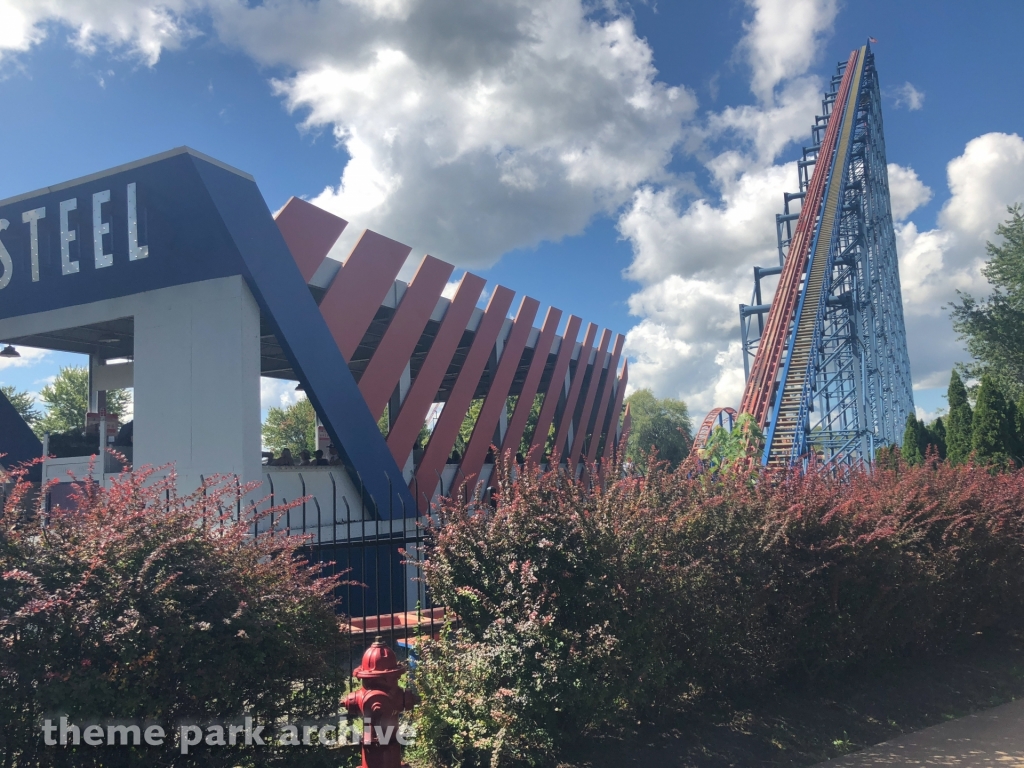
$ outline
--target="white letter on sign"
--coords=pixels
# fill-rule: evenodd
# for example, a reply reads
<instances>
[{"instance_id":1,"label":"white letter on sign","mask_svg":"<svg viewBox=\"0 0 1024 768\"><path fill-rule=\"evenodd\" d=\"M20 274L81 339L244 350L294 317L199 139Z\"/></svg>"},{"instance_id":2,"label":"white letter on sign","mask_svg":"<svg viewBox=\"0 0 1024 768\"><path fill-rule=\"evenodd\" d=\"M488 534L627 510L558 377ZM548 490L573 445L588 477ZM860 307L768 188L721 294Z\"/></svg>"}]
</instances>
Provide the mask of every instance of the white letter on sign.
<instances>
[{"instance_id":1,"label":"white letter on sign","mask_svg":"<svg viewBox=\"0 0 1024 768\"><path fill-rule=\"evenodd\" d=\"M32 210L23 212L22 217L22 222L30 224L30 240L31 268L32 282L39 282L39 248L38 221L46 217L46 211L44 207Z\"/></svg>"},{"instance_id":2,"label":"white letter on sign","mask_svg":"<svg viewBox=\"0 0 1024 768\"><path fill-rule=\"evenodd\" d=\"M61 202L59 206L60 212L61 240L61 252L62 274L66 275L78 273L80 267L79 262L70 260L70 243L77 239L77 232L69 228L68 214L77 209L77 199L69 199Z\"/></svg>"},{"instance_id":3,"label":"white letter on sign","mask_svg":"<svg viewBox=\"0 0 1024 768\"><path fill-rule=\"evenodd\" d=\"M114 256L110 253L104 253L103 246L103 236L110 233L110 223L103 223L102 210L102 204L110 202L110 190L92 194L93 232L95 265L96 269L112 266Z\"/></svg>"},{"instance_id":4,"label":"white letter on sign","mask_svg":"<svg viewBox=\"0 0 1024 768\"><path fill-rule=\"evenodd\" d=\"M11 257L4 244L0 240L0 266L4 270L0 276L0 290L6 288L11 279L13 266ZM5 219L0 219L0 233L9 227L9 221Z\"/></svg>"},{"instance_id":5,"label":"white letter on sign","mask_svg":"<svg viewBox=\"0 0 1024 768\"><path fill-rule=\"evenodd\" d=\"M136 183L130 183L127 187L128 213L129 253L129 260L133 261L146 258L149 252L148 246L139 246L138 241L139 231L138 227Z\"/></svg>"}]
</instances>

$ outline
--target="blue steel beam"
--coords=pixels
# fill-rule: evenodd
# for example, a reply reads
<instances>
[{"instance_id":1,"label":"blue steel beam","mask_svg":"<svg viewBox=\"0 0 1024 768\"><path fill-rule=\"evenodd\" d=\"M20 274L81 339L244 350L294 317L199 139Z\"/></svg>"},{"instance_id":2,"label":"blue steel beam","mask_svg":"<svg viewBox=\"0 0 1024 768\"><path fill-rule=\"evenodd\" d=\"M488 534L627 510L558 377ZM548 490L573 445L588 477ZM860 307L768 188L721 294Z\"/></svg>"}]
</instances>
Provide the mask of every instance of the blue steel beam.
<instances>
[{"instance_id":1,"label":"blue steel beam","mask_svg":"<svg viewBox=\"0 0 1024 768\"><path fill-rule=\"evenodd\" d=\"M851 133L844 157L834 158L827 185L839 189L831 238L828 244L826 266L815 296L807 295L810 269L806 272L799 304L818 308L805 376L797 383L799 407L792 443L770 446L787 383L784 373L766 429L770 441L763 461L797 466L810 460L839 465L871 460L878 446L901 443L904 421L914 407L894 231L890 206L878 76L870 46L863 47L858 58L859 77L845 102L836 99L846 63L841 63L811 132L815 146L805 149L799 168L800 192L785 194L784 213L775 218L779 251L783 264L792 237L790 201L804 198L811 174L818 160L817 151L830 120L852 117ZM755 314L760 322L770 305L762 301L760 280L768 270L755 268L754 306L740 305L740 316L745 372L761 338L750 325ZM788 371L794 352L792 330L783 369ZM817 214L819 230L825 216L824 201Z\"/></svg>"}]
</instances>

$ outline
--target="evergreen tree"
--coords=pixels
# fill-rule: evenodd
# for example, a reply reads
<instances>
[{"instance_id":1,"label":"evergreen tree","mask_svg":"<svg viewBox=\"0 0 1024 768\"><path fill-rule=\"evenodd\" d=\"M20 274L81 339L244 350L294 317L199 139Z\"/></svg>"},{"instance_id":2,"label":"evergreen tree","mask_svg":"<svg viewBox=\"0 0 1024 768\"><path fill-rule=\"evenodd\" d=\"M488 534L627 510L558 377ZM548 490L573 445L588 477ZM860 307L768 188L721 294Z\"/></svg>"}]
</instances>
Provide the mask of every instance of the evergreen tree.
<instances>
[{"instance_id":1,"label":"evergreen tree","mask_svg":"<svg viewBox=\"0 0 1024 768\"><path fill-rule=\"evenodd\" d=\"M1022 395L1015 408L1015 419L1014 428L1017 439L1017 452L1015 456L1018 466L1024 465L1024 395Z\"/></svg>"},{"instance_id":2,"label":"evergreen tree","mask_svg":"<svg viewBox=\"0 0 1024 768\"><path fill-rule=\"evenodd\" d=\"M914 413L910 413L907 418L901 449L901 454L906 463L912 465L922 464L923 457L920 445L920 425Z\"/></svg>"},{"instance_id":3,"label":"evergreen tree","mask_svg":"<svg viewBox=\"0 0 1024 768\"><path fill-rule=\"evenodd\" d=\"M1009 425L1006 400L991 376L985 374L982 378L973 415L972 448L979 461L997 463L1005 462L1010 455L1012 435Z\"/></svg>"},{"instance_id":4,"label":"evergreen tree","mask_svg":"<svg viewBox=\"0 0 1024 768\"><path fill-rule=\"evenodd\" d=\"M1022 445L1022 434L1018 426L1020 418L1017 406L1010 397L1006 397L1004 392L1005 406L1005 427L1007 438L1007 453L1010 458L1017 462L1024 452L1024 445Z\"/></svg>"},{"instance_id":5,"label":"evergreen tree","mask_svg":"<svg viewBox=\"0 0 1024 768\"><path fill-rule=\"evenodd\" d=\"M947 455L946 430L945 425L941 417L938 417L928 429L929 443L935 446L940 459L946 459Z\"/></svg>"},{"instance_id":6,"label":"evergreen tree","mask_svg":"<svg viewBox=\"0 0 1024 768\"><path fill-rule=\"evenodd\" d=\"M969 459L972 449L973 423L973 414L967 398L967 391L958 373L954 370L951 375L947 396L949 407L949 412L945 426L947 459L954 464L960 464L965 462Z\"/></svg>"}]
</instances>

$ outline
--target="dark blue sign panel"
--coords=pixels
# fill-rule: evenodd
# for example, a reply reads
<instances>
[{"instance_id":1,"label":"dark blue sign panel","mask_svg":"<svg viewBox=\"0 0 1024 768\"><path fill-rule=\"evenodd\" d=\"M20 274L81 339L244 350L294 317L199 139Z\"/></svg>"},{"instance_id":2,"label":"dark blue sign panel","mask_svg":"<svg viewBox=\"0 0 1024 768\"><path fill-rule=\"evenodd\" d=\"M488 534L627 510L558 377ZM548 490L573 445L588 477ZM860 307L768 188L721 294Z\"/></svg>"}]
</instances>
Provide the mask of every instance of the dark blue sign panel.
<instances>
[{"instance_id":1,"label":"dark blue sign panel","mask_svg":"<svg viewBox=\"0 0 1024 768\"><path fill-rule=\"evenodd\" d=\"M0 203L0 264L3 268L0 285L0 319L240 273L238 252L198 174L196 163L203 162L188 152L180 152Z\"/></svg>"},{"instance_id":2,"label":"dark blue sign panel","mask_svg":"<svg viewBox=\"0 0 1024 768\"><path fill-rule=\"evenodd\" d=\"M71 306L220 277L242 275L275 333L355 482L366 489L369 501L383 518L416 509L411 494L252 177L184 147L120 168L0 202L0 319Z\"/></svg>"}]
</instances>

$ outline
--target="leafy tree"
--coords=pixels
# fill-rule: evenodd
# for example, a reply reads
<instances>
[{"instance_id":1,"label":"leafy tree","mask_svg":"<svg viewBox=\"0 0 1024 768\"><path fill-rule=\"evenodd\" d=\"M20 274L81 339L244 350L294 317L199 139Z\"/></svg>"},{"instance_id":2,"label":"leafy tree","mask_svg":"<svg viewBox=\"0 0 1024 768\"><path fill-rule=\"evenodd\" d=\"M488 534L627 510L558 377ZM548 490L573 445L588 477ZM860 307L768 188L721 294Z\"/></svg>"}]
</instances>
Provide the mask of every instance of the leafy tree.
<instances>
[{"instance_id":1,"label":"leafy tree","mask_svg":"<svg viewBox=\"0 0 1024 768\"><path fill-rule=\"evenodd\" d=\"M390 429L390 403L384 407L386 408L377 422L378 428L382 435L387 439ZM418 443L421 447L426 445L431 433L425 422L421 428L417 440Z\"/></svg>"},{"instance_id":2,"label":"leafy tree","mask_svg":"<svg viewBox=\"0 0 1024 768\"><path fill-rule=\"evenodd\" d=\"M464 455L477 421L484 402L483 399L474 399L471 403L460 427L458 435L455 442L454 449L458 451L460 455Z\"/></svg>"},{"instance_id":3,"label":"leafy tree","mask_svg":"<svg viewBox=\"0 0 1024 768\"><path fill-rule=\"evenodd\" d=\"M526 457L532 445L545 396L538 394L535 398L531 411L527 420L527 425L521 445L521 451ZM556 429L554 421L549 425L542 456L549 455L554 448L554 443L556 435ZM617 428L617 420L613 424L612 434ZM603 444L598 447L601 452L604 448Z\"/></svg>"},{"instance_id":4,"label":"leafy tree","mask_svg":"<svg viewBox=\"0 0 1024 768\"><path fill-rule=\"evenodd\" d=\"M714 470L723 469L738 460L746 460L755 465L764 449L764 434L751 414L738 415L731 432L717 426L710 436L706 446L700 453L701 458Z\"/></svg>"},{"instance_id":5,"label":"leafy tree","mask_svg":"<svg viewBox=\"0 0 1024 768\"><path fill-rule=\"evenodd\" d=\"M913 465L922 464L924 456L921 446L923 433L923 424L918 421L914 413L910 413L907 418L901 449L901 454L904 460L908 464Z\"/></svg>"},{"instance_id":6,"label":"leafy tree","mask_svg":"<svg viewBox=\"0 0 1024 768\"><path fill-rule=\"evenodd\" d=\"M952 314L954 328L966 342L967 349L978 362L964 366L968 376L977 377L983 372L988 372L1003 391L1018 399L1024 394L1024 336L1020 329L1024 328L1024 210L1019 203L1008 208L1011 217L996 228L996 234L1004 239L1001 244L987 243L989 258L982 272L993 287L992 295L981 301L968 294L960 294L960 302L953 305Z\"/></svg>"},{"instance_id":7,"label":"leafy tree","mask_svg":"<svg viewBox=\"0 0 1024 768\"><path fill-rule=\"evenodd\" d=\"M88 411L89 385L89 376L87 367L72 366L61 368L53 382L44 387L40 393L40 398L46 406L46 412L34 425L35 432L40 435L46 432L55 433L83 430L85 426L85 418ZM106 412L119 418L126 415L131 406L133 396L126 388L107 391Z\"/></svg>"},{"instance_id":8,"label":"leafy tree","mask_svg":"<svg viewBox=\"0 0 1024 768\"><path fill-rule=\"evenodd\" d=\"M271 407L262 428L263 443L266 448L278 453L288 448L296 459L303 449L312 452L316 451L316 416L314 408L307 398L303 398L288 407Z\"/></svg>"},{"instance_id":9,"label":"leafy tree","mask_svg":"<svg viewBox=\"0 0 1024 768\"><path fill-rule=\"evenodd\" d=\"M545 396L538 392L534 397L523 432L518 450L524 457L528 456ZM549 451L553 446L555 431L555 426L553 422L549 427L544 451ZM518 400L518 396L511 396L508 403L508 417L511 418ZM603 448L599 445L599 451Z\"/></svg>"},{"instance_id":10,"label":"leafy tree","mask_svg":"<svg viewBox=\"0 0 1024 768\"><path fill-rule=\"evenodd\" d=\"M947 459L954 464L966 463L972 451L973 429L973 413L968 401L967 392L959 373L954 370L951 375L947 396L949 407L949 412L946 424Z\"/></svg>"},{"instance_id":11,"label":"leafy tree","mask_svg":"<svg viewBox=\"0 0 1024 768\"><path fill-rule=\"evenodd\" d=\"M692 428L687 405L683 401L670 398L656 399L651 390L644 388L633 393L625 400L629 404L632 422L626 449L627 457L640 469L646 471L648 456L653 448L657 450L659 459L675 467L689 455L692 442Z\"/></svg>"},{"instance_id":12,"label":"leafy tree","mask_svg":"<svg viewBox=\"0 0 1024 768\"><path fill-rule=\"evenodd\" d=\"M982 378L973 415L972 448L979 461L998 463L1006 461L1011 454L1014 438L1007 412L1007 404L1004 396L990 375L985 374Z\"/></svg>"},{"instance_id":13,"label":"leafy tree","mask_svg":"<svg viewBox=\"0 0 1024 768\"><path fill-rule=\"evenodd\" d=\"M0 385L0 390L30 427L34 426L40 418L40 414L35 408L35 400L32 395L27 392L18 390L12 385Z\"/></svg>"}]
</instances>

